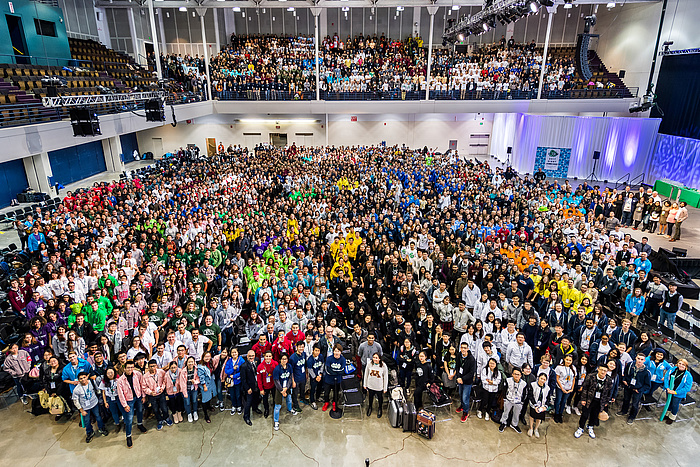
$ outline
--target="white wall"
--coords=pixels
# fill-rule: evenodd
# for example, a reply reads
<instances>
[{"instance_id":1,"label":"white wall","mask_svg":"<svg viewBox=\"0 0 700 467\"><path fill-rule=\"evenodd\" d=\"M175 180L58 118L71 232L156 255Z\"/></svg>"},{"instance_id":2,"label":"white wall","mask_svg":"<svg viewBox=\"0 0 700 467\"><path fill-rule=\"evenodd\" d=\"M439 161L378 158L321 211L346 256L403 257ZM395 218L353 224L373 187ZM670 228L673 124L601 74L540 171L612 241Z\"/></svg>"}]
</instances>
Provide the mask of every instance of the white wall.
<instances>
[{"instance_id":1,"label":"white wall","mask_svg":"<svg viewBox=\"0 0 700 467\"><path fill-rule=\"evenodd\" d=\"M491 134L493 114L405 114L365 115L359 114L356 121L352 121L352 115L329 115L328 129L328 145L365 145L378 144L384 141L389 145L406 144L412 147L428 147L446 150L449 140L457 140L460 153L467 155L487 153L488 147L480 148L470 147L470 142L488 143L487 139L469 138L475 134ZM276 124L273 117L268 117L270 123L241 123L237 115L213 115L192 120L190 124L180 120L177 127L165 126L137 133L140 150L145 151L154 151L153 138L162 138L164 151L168 152L190 144L196 144L203 149L207 138L215 138L226 146L230 144L250 145L252 136L245 137L244 133L260 133L259 141L270 142L270 133L288 133L288 143L322 145L326 144L325 116L317 117L317 123L302 123L282 122ZM313 138L299 136L295 133L313 133ZM294 117L276 117L293 121Z\"/></svg>"},{"instance_id":2,"label":"white wall","mask_svg":"<svg viewBox=\"0 0 700 467\"><path fill-rule=\"evenodd\" d=\"M622 69L626 71L626 77L622 79L628 87L640 87L640 96L646 89L662 7L662 2L656 3L636 3L617 6L609 11L601 4L598 13L598 22L593 31L600 36L597 52L610 71L617 72ZM700 18L700 0L669 0L666 12L659 50L663 49L663 42L669 40L674 42L671 48L677 50L700 47L700 37L697 32L697 25ZM661 57L657 58L656 74L660 68Z\"/></svg>"}]
</instances>

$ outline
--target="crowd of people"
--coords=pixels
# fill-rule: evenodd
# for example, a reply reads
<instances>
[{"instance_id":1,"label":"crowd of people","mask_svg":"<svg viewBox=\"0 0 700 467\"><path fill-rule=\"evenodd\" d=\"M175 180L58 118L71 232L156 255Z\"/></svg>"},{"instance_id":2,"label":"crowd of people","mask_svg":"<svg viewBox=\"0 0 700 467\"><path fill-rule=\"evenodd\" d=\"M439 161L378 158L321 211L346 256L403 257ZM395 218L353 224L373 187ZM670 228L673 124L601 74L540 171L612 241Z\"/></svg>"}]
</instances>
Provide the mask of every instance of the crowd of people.
<instances>
[{"instance_id":1,"label":"crowd of people","mask_svg":"<svg viewBox=\"0 0 700 467\"><path fill-rule=\"evenodd\" d=\"M534 44L516 44L512 37L508 42L504 36L499 42L481 47L471 46L465 53L442 47L434 49L430 80L426 81L427 49L421 37L409 37L404 40L394 40L381 35L348 37L344 42L337 34L324 38L319 45L319 87L324 96L338 97L347 93L365 93L383 98L402 99L421 98L429 87L432 96L453 99L476 99L507 98L516 93L521 97L537 90L543 60L541 50ZM219 98L265 100L288 99L314 99L316 86L315 73L315 57L313 37L283 37L272 35L231 35L231 42L212 58L212 83ZM567 58L553 57L545 74L544 91L559 92L568 91L579 83L574 74L574 55ZM595 80L588 86L599 88L613 86Z\"/></svg>"},{"instance_id":2,"label":"crowd of people","mask_svg":"<svg viewBox=\"0 0 700 467\"><path fill-rule=\"evenodd\" d=\"M693 381L686 360L672 361L647 331L639 332L633 325L642 313L671 326L684 301L674 285L664 286L651 269L647 239L636 242L620 230L629 216L611 207L620 194L646 205L659 196L650 190L614 190L547 180L541 169L529 178L451 153L401 147L296 147L231 147L212 158L182 152L139 175L67 194L58 209L27 218L23 250L31 265L12 279L8 297L12 312L24 321L27 332L11 347L2 364L15 380L20 397L50 398L52 411L61 400L68 418L78 411L89 443L95 435L92 421L104 436L110 419L131 448L133 417L140 432L147 432L144 421L153 414L157 430L183 422L210 421L214 413L227 410L251 425L272 416L274 429L280 429L282 405L293 417L303 409L339 410L339 381L355 373L367 394L367 413L382 417L384 394L399 385L420 409L434 386L457 400L463 423L475 409L477 418L498 421L500 431L527 423L529 436L539 437L539 426L550 411L556 424L577 413L577 438L587 431L592 439L600 418L613 411L633 423L643 400L669 400L667 423L672 423Z\"/></svg>"}]
</instances>

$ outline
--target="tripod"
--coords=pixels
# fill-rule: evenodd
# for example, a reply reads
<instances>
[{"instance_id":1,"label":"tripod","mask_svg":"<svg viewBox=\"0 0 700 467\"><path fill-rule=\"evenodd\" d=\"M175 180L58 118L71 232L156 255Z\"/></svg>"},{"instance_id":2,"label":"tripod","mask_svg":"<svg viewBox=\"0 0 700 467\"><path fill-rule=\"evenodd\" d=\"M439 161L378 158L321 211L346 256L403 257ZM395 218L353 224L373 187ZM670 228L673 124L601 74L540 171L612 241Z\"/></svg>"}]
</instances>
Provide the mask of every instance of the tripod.
<instances>
[{"instance_id":1,"label":"tripod","mask_svg":"<svg viewBox=\"0 0 700 467\"><path fill-rule=\"evenodd\" d=\"M600 181L595 174L596 170L596 167L598 159L594 157L594 164L593 169L591 173L584 181L589 181L594 182L592 181L600 182Z\"/></svg>"}]
</instances>

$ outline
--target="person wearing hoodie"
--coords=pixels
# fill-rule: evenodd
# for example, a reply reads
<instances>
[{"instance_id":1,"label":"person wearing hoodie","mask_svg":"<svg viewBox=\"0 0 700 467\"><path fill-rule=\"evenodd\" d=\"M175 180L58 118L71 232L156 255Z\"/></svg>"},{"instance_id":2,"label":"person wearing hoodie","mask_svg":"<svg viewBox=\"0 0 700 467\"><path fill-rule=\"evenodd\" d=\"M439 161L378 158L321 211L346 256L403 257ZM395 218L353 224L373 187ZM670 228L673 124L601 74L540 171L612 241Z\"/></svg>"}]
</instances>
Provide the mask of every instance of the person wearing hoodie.
<instances>
[{"instance_id":1,"label":"person wearing hoodie","mask_svg":"<svg viewBox=\"0 0 700 467\"><path fill-rule=\"evenodd\" d=\"M335 411L341 382L342 375L345 373L346 364L346 360L342 355L342 346L339 344L335 344L332 355L328 356L325 361L323 383L324 381L324 404L322 410L324 411L328 410L330 403L330 394L332 388L333 390L332 410Z\"/></svg>"},{"instance_id":2,"label":"person wearing hoodie","mask_svg":"<svg viewBox=\"0 0 700 467\"><path fill-rule=\"evenodd\" d=\"M651 373L651 383L649 391L645 395L645 401L649 402L653 400L653 394L659 387L663 386L666 375L673 367L669 362L665 360L665 351L660 348L656 348L645 360L645 364Z\"/></svg>"},{"instance_id":3,"label":"person wearing hoodie","mask_svg":"<svg viewBox=\"0 0 700 467\"><path fill-rule=\"evenodd\" d=\"M469 325L474 324L476 320L466 307L464 302L460 301L458 307L454 312L454 330L460 337L466 333ZM461 339L455 339L458 341Z\"/></svg>"},{"instance_id":4,"label":"person wearing hoodie","mask_svg":"<svg viewBox=\"0 0 700 467\"><path fill-rule=\"evenodd\" d=\"M73 391L72 395L72 399L76 409L80 411L82 422L86 430L86 443L90 443L94 436L94 432L91 421L91 417L94 417L97 423L99 431L104 437L109 434L101 417L98 404L97 390L93 382L90 380L87 372L81 371L78 376L78 384Z\"/></svg>"},{"instance_id":5,"label":"person wearing hoodie","mask_svg":"<svg viewBox=\"0 0 700 467\"><path fill-rule=\"evenodd\" d=\"M144 395L146 395L153 409L157 422L157 430L161 430L164 423L171 427L173 423L168 414L168 409L166 403L165 371L159 368L155 359L149 361L147 370L143 373L142 384L142 388Z\"/></svg>"},{"instance_id":6,"label":"person wearing hoodie","mask_svg":"<svg viewBox=\"0 0 700 467\"><path fill-rule=\"evenodd\" d=\"M680 407L680 403L685 399L693 384L693 378L688 369L689 367L687 359L678 359L676 367L667 372L664 381L664 388L667 393L667 397L672 397L667 415L666 423L671 424L675 421Z\"/></svg>"},{"instance_id":7,"label":"person wearing hoodie","mask_svg":"<svg viewBox=\"0 0 700 467\"><path fill-rule=\"evenodd\" d=\"M271 393L274 394L275 385L273 379L273 372L278 363L272 358L272 351L267 349L264 353L263 359L257 368L257 380L259 392L263 400L264 412L264 417L269 418L269 397Z\"/></svg>"},{"instance_id":8,"label":"person wearing hoodie","mask_svg":"<svg viewBox=\"0 0 700 467\"><path fill-rule=\"evenodd\" d=\"M280 358L280 363L273 368L273 381L276 390L274 396L274 410L273 414L274 426L275 431L279 430L279 420L282 403L286 401L287 410L293 415L299 413L292 407L292 390L296 385L293 374L293 369L286 354L282 354Z\"/></svg>"},{"instance_id":9,"label":"person wearing hoodie","mask_svg":"<svg viewBox=\"0 0 700 467\"><path fill-rule=\"evenodd\" d=\"M480 420L482 417L482 411L487 422L490 418L490 414L496 406L498 396L499 386L502 378L496 358L489 358L487 364L480 372L481 390L481 400L477 416Z\"/></svg>"},{"instance_id":10,"label":"person wearing hoodie","mask_svg":"<svg viewBox=\"0 0 700 467\"><path fill-rule=\"evenodd\" d=\"M296 412L302 412L299 403L304 398L306 385L306 364L307 356L304 351L305 345L304 340L296 342L296 352L293 353L289 359L293 372L294 384L292 392L292 403Z\"/></svg>"},{"instance_id":11,"label":"person wearing hoodie","mask_svg":"<svg viewBox=\"0 0 700 467\"><path fill-rule=\"evenodd\" d=\"M309 399L310 405L312 409L317 410L318 408L316 400L320 399L321 393L323 389L323 378L325 362L325 359L321 357L321 350L319 344L314 344L311 353L306 361L306 367L308 372L310 384Z\"/></svg>"},{"instance_id":12,"label":"person wearing hoodie","mask_svg":"<svg viewBox=\"0 0 700 467\"><path fill-rule=\"evenodd\" d=\"M125 363L124 372L117 380L117 392L120 404L120 408L124 422L127 443L127 447L131 448L134 445L131 436L134 414L137 419L137 428L144 434L147 430L143 424L143 406L142 399L143 395L142 386L142 373L135 369L134 363L131 359Z\"/></svg>"},{"instance_id":13,"label":"person wearing hoodie","mask_svg":"<svg viewBox=\"0 0 700 467\"><path fill-rule=\"evenodd\" d=\"M399 383L404 389L408 389L411 383L412 374L417 360L417 356L418 352L413 345L410 339L405 339L404 342L400 349L398 361L399 371Z\"/></svg>"},{"instance_id":14,"label":"person wearing hoodie","mask_svg":"<svg viewBox=\"0 0 700 467\"><path fill-rule=\"evenodd\" d=\"M32 359L28 352L19 348L18 343L14 343L10 346L10 350L3 364L4 370L8 372L15 382L17 394L25 404L27 404L25 387L30 385L27 376L29 374L32 364ZM86 370L89 372L90 368L88 363ZM71 390L76 387L72 386Z\"/></svg>"},{"instance_id":15,"label":"person wearing hoodie","mask_svg":"<svg viewBox=\"0 0 700 467\"><path fill-rule=\"evenodd\" d=\"M383 394L388 390L388 367L383 362L379 353L374 353L370 362L366 363L364 374L363 386L369 393L368 401L367 415L368 417L372 414L373 402L376 396L378 404L377 413L377 418L382 418L383 400Z\"/></svg>"},{"instance_id":16,"label":"person wearing hoodie","mask_svg":"<svg viewBox=\"0 0 700 467\"><path fill-rule=\"evenodd\" d=\"M470 397L476 371L476 361L469 349L468 343L462 342L460 345L460 353L457 358L457 369L456 380L459 390L461 406L457 409L457 413L462 413L461 421L465 422L469 415L470 401Z\"/></svg>"},{"instance_id":17,"label":"person wearing hoodie","mask_svg":"<svg viewBox=\"0 0 700 467\"><path fill-rule=\"evenodd\" d=\"M627 415L627 423L632 425L637 415L642 396L648 392L651 386L651 374L645 363L645 359L644 355L640 354L635 358L635 364L630 364L627 368L622 379L622 383L624 388L624 397L621 409L616 415L621 416Z\"/></svg>"},{"instance_id":18,"label":"person wearing hoodie","mask_svg":"<svg viewBox=\"0 0 700 467\"><path fill-rule=\"evenodd\" d=\"M235 347L231 347L231 357L226 362L223 369L225 386L227 388L228 394L231 400L232 407L230 412L231 416L237 413L240 414L243 412L242 397L242 380L241 375L242 367L246 360L238 354L238 349Z\"/></svg>"},{"instance_id":19,"label":"person wearing hoodie","mask_svg":"<svg viewBox=\"0 0 700 467\"><path fill-rule=\"evenodd\" d=\"M418 362L415 369L416 373L416 379L414 397L414 403L417 411L423 407L423 394L428 388L433 381L434 375L431 363L428 359L426 352L421 351L418 355Z\"/></svg>"},{"instance_id":20,"label":"person wearing hoodie","mask_svg":"<svg viewBox=\"0 0 700 467\"><path fill-rule=\"evenodd\" d=\"M164 378L165 382L165 389L167 397L168 406L172 415L173 420L176 424L183 421L182 414L184 408L183 393L186 392L187 385L185 373L178 366L176 361L171 361L168 365Z\"/></svg>"}]
</instances>

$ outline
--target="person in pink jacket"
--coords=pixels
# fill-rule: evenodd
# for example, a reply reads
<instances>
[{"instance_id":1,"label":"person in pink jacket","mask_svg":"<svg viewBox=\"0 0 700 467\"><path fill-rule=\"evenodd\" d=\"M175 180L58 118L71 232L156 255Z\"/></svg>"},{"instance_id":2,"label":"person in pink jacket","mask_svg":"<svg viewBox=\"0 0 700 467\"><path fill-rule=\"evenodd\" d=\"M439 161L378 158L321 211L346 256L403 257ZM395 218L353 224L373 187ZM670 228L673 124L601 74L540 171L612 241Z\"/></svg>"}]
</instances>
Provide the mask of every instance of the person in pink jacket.
<instances>
[{"instance_id":1,"label":"person in pink jacket","mask_svg":"<svg viewBox=\"0 0 700 467\"><path fill-rule=\"evenodd\" d=\"M178 423L183 421L182 413L184 409L183 394L186 390L187 383L185 374L177 365L177 361L173 360L170 363L164 377L168 404L174 423Z\"/></svg>"},{"instance_id":2,"label":"person in pink jacket","mask_svg":"<svg viewBox=\"0 0 700 467\"><path fill-rule=\"evenodd\" d=\"M127 445L130 449L133 445L131 434L134 415L135 414L137 418L137 428L144 434L147 430L143 424L143 375L138 371L134 369L134 364L133 360L128 360L125 365L124 372L117 381L117 392L120 403L120 408L124 421Z\"/></svg>"},{"instance_id":3,"label":"person in pink jacket","mask_svg":"<svg viewBox=\"0 0 700 467\"><path fill-rule=\"evenodd\" d=\"M198 387L199 389L200 380L194 357L188 357L184 367L181 370L185 378L185 386L182 393L183 395L185 410L188 416L188 422L191 423L198 420L197 407Z\"/></svg>"},{"instance_id":4,"label":"person in pink jacket","mask_svg":"<svg viewBox=\"0 0 700 467\"><path fill-rule=\"evenodd\" d=\"M142 389L144 394L148 399L153 409L157 422L157 430L161 430L164 423L171 427L173 423L169 416L166 403L165 378L165 371L159 368L156 359L151 359L148 364L148 368L143 375Z\"/></svg>"}]
</instances>

